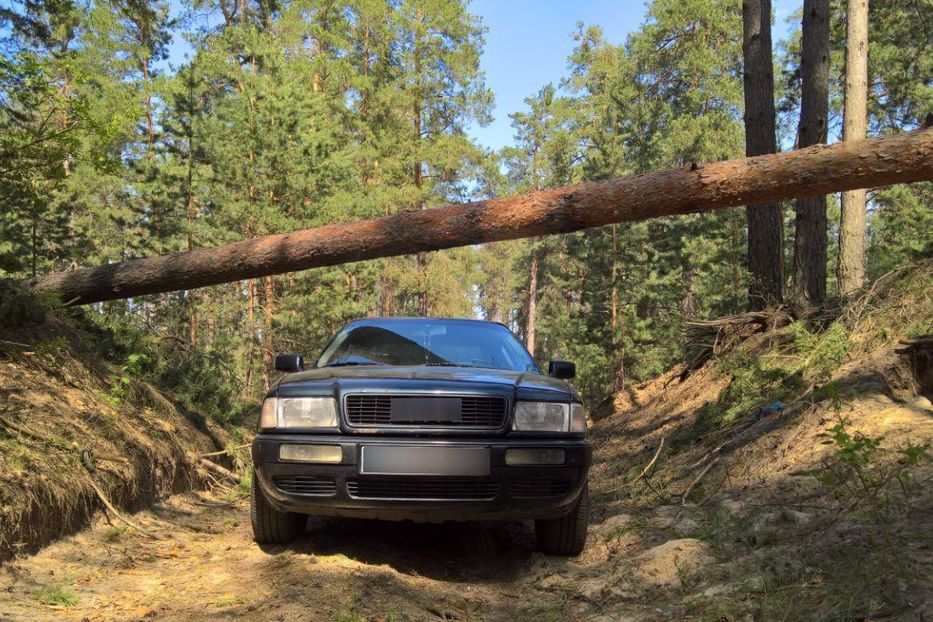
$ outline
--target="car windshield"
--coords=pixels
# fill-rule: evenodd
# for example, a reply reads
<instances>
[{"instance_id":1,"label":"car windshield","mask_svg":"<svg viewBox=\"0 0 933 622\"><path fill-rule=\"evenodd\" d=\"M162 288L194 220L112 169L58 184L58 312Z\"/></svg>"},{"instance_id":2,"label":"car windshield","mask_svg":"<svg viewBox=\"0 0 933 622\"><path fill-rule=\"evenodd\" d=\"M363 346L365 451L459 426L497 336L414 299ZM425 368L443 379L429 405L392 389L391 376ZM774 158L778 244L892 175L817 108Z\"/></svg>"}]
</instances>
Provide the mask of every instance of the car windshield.
<instances>
[{"instance_id":1,"label":"car windshield","mask_svg":"<svg viewBox=\"0 0 933 622\"><path fill-rule=\"evenodd\" d=\"M319 358L316 367L360 365L429 366L472 367L537 372L537 367L527 351L506 327L498 324L466 321L422 320L397 320L385 322L371 321L352 324L338 333Z\"/></svg>"}]
</instances>

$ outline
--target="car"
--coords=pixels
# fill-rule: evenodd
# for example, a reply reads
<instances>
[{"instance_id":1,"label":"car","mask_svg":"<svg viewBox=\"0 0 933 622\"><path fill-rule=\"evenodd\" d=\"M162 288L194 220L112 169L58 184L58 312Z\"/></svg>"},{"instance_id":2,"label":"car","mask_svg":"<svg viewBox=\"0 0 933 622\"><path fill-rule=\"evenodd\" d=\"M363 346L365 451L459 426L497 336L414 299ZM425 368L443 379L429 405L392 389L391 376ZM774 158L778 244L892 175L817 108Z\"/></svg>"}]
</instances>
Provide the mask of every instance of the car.
<instances>
[{"instance_id":1,"label":"car","mask_svg":"<svg viewBox=\"0 0 933 622\"><path fill-rule=\"evenodd\" d=\"M491 522L533 520L539 550L551 555L578 555L585 545L588 522L588 474L593 452L585 437L586 425L583 403L568 381L576 375L574 363L553 359L544 375L528 351L504 324L480 320L417 318L369 318L352 321L335 335L310 369L305 370L301 354L278 354L275 368L285 373L262 401L257 434L250 447L255 468L251 496L251 522L256 543L286 544L304 531L307 515L429 522L464 521Z\"/></svg>"}]
</instances>

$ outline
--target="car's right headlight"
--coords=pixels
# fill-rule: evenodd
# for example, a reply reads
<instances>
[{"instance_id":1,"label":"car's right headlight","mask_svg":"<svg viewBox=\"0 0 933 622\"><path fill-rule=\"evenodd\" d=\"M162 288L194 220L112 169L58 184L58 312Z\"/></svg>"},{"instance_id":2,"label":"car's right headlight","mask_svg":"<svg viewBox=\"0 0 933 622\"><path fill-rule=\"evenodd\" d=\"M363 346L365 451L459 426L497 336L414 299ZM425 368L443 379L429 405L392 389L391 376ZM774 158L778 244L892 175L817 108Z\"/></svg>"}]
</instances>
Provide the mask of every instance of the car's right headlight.
<instances>
[{"instance_id":1,"label":"car's right headlight","mask_svg":"<svg viewBox=\"0 0 933 622\"><path fill-rule=\"evenodd\" d=\"M265 399L262 405L260 417L260 428L264 429L281 428L334 428L338 426L337 417L336 401L330 397L313 397L279 398L271 397Z\"/></svg>"},{"instance_id":2,"label":"car's right headlight","mask_svg":"<svg viewBox=\"0 0 933 622\"><path fill-rule=\"evenodd\" d=\"M516 403L512 429L516 431L551 432L562 432L581 433L585 431L586 427L584 410L582 404L576 403L520 401Z\"/></svg>"}]
</instances>

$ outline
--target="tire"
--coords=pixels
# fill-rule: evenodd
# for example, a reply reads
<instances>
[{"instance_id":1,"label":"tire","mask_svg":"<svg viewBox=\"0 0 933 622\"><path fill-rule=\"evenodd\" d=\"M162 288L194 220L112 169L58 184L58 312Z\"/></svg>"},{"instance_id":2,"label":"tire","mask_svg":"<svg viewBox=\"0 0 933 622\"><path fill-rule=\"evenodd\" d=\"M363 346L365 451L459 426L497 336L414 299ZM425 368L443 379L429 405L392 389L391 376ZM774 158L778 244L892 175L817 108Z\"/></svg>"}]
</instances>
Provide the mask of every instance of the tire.
<instances>
[{"instance_id":1,"label":"tire","mask_svg":"<svg viewBox=\"0 0 933 622\"><path fill-rule=\"evenodd\" d=\"M565 516L555 519L540 519L535 521L535 527L538 549L547 555L568 556L575 556L581 553L585 545L588 528L589 514L589 507L588 486L585 484L573 510Z\"/></svg>"},{"instance_id":2,"label":"tire","mask_svg":"<svg viewBox=\"0 0 933 622\"><path fill-rule=\"evenodd\" d=\"M288 544L303 532L307 522L307 516L303 514L277 511L268 503L259 486L255 472L252 481L250 500L251 512L251 523L255 542L261 544Z\"/></svg>"}]
</instances>

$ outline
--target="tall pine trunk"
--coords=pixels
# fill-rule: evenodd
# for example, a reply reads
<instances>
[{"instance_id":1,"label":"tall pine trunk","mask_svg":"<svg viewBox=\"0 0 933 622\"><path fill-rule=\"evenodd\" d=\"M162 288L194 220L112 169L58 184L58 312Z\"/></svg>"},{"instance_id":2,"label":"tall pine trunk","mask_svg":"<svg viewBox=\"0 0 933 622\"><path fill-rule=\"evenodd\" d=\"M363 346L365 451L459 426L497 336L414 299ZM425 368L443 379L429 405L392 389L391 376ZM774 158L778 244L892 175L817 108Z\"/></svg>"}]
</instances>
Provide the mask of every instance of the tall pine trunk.
<instances>
[{"instance_id":1,"label":"tall pine trunk","mask_svg":"<svg viewBox=\"0 0 933 622\"><path fill-rule=\"evenodd\" d=\"M863 139L867 133L867 65L869 44L868 39L868 0L849 0L847 16L847 34L845 75L843 139L847 141ZM839 251L837 271L839 294L849 295L862 288L865 271L865 249L866 189L842 192L839 238Z\"/></svg>"},{"instance_id":2,"label":"tall pine trunk","mask_svg":"<svg viewBox=\"0 0 933 622\"><path fill-rule=\"evenodd\" d=\"M528 290L528 294L526 314L526 347L530 353L534 356L536 343L536 323L537 307L538 285L539 260L537 251L532 252L529 271Z\"/></svg>"},{"instance_id":3,"label":"tall pine trunk","mask_svg":"<svg viewBox=\"0 0 933 622\"><path fill-rule=\"evenodd\" d=\"M804 0L802 27L801 71L802 88L798 143L799 148L826 142L828 119L829 37L829 0ZM827 231L826 195L797 199L796 208L794 263L794 301L801 306L822 305L826 297Z\"/></svg>"},{"instance_id":4,"label":"tall pine trunk","mask_svg":"<svg viewBox=\"0 0 933 622\"><path fill-rule=\"evenodd\" d=\"M774 86L771 29L771 0L744 0L743 5L743 40L746 155L751 156L775 153L777 149L775 126ZM748 310L759 310L782 301L784 277L783 244L783 218L780 202L772 202L747 206L748 238L747 244L749 277Z\"/></svg>"},{"instance_id":5,"label":"tall pine trunk","mask_svg":"<svg viewBox=\"0 0 933 622\"><path fill-rule=\"evenodd\" d=\"M263 369L262 370L265 388L268 389L270 382L270 378L269 374L273 364L274 353L272 339L272 333L274 313L274 276L267 276L263 278L263 325L261 345Z\"/></svg>"},{"instance_id":6,"label":"tall pine trunk","mask_svg":"<svg viewBox=\"0 0 933 622\"><path fill-rule=\"evenodd\" d=\"M255 287L255 279L247 279L247 306L246 329L246 343L247 347L246 360L246 374L243 394L245 398L251 396L252 392L254 365L255 340L254 317L254 311L256 294Z\"/></svg>"}]
</instances>

